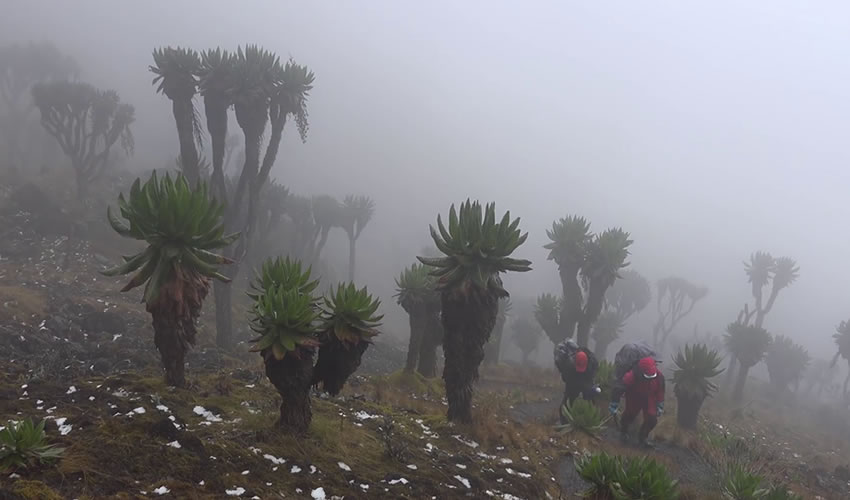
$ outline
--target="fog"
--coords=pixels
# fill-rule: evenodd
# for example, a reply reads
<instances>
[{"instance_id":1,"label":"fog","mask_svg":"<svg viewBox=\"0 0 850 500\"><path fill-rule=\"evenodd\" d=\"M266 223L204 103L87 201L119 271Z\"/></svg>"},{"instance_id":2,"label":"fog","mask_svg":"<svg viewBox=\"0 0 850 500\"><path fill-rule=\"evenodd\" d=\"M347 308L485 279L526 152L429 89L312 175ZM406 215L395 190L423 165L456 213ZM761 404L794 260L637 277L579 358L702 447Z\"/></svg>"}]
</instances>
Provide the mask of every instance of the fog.
<instances>
[{"instance_id":1,"label":"fog","mask_svg":"<svg viewBox=\"0 0 850 500\"><path fill-rule=\"evenodd\" d=\"M134 169L157 168L172 163L178 149L170 103L151 86L151 51L158 46L179 45L200 49L256 43L310 67L317 75L309 106L311 127L306 145L288 127L273 174L299 194L367 194L376 201L377 213L358 242L358 279L383 296L393 333L405 338L403 312L392 302L393 279L429 241L428 226L452 204L470 198L496 202L499 210L509 209L531 236L517 254L534 261L533 272L507 277L508 290L517 297L561 290L555 264L546 260L545 231L556 218L575 213L586 216L597 230L620 225L633 236L631 266L652 281L674 274L708 287L711 293L678 328L688 333L697 321L701 329L721 333L751 295L742 263L756 249L795 258L801 268L799 281L782 293L765 325L772 333L794 337L818 357L832 356L834 326L847 317L850 241L844 234L850 112L848 7L842 2L533 2L229 2L148 2L6 0L0 26L0 43L48 39L80 61L84 80L119 91L123 101L136 105ZM329 254L336 268L346 269L342 237ZM641 317L654 317L654 301Z\"/></svg>"}]
</instances>

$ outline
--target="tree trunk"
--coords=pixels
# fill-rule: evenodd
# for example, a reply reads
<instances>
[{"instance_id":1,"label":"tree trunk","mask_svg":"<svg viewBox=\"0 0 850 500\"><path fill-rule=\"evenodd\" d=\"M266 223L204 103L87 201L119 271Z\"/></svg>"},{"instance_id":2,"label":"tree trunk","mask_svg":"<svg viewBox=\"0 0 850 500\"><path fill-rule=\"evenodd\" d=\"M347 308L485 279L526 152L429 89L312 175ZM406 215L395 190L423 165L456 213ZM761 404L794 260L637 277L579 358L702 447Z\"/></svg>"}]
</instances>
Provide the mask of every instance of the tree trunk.
<instances>
[{"instance_id":1,"label":"tree trunk","mask_svg":"<svg viewBox=\"0 0 850 500\"><path fill-rule=\"evenodd\" d=\"M185 387L185 362L186 346L181 342L177 332L179 328L177 320L155 310L152 313L154 333L154 340L156 347L160 354L165 373L165 384L174 387Z\"/></svg>"},{"instance_id":2,"label":"tree trunk","mask_svg":"<svg viewBox=\"0 0 850 500\"><path fill-rule=\"evenodd\" d=\"M738 367L738 363L736 358L733 354L729 354L729 361L726 373L726 378L723 385L728 388L734 379L735 381L735 374Z\"/></svg>"},{"instance_id":3,"label":"tree trunk","mask_svg":"<svg viewBox=\"0 0 850 500\"><path fill-rule=\"evenodd\" d=\"M216 280L214 283L215 311L216 317L216 343L219 348L228 349L233 346L232 313L231 294L232 290L231 283L226 283Z\"/></svg>"},{"instance_id":4,"label":"tree trunk","mask_svg":"<svg viewBox=\"0 0 850 500\"><path fill-rule=\"evenodd\" d=\"M743 392L745 384L748 374L749 368L742 365L739 370L733 394L733 401L738 404L742 403L743 397Z\"/></svg>"},{"instance_id":5,"label":"tree trunk","mask_svg":"<svg viewBox=\"0 0 850 500\"><path fill-rule=\"evenodd\" d=\"M313 369L312 384L316 386L321 384L323 390L333 396L338 395L349 377L354 373L361 364L362 356L370 343L361 341L354 345L346 344L340 341L334 336L326 336L319 350L318 359Z\"/></svg>"},{"instance_id":6,"label":"tree trunk","mask_svg":"<svg viewBox=\"0 0 850 500\"><path fill-rule=\"evenodd\" d=\"M690 397L676 393L677 403L677 422L678 426L685 429L694 430L697 428L699 412L704 401L704 398Z\"/></svg>"},{"instance_id":7,"label":"tree trunk","mask_svg":"<svg viewBox=\"0 0 850 500\"><path fill-rule=\"evenodd\" d=\"M562 284L563 294L565 305L561 312L559 324L561 328L562 341L568 338L572 338L575 333L576 327L582 314L582 300L583 298L577 275L579 270L578 266L568 266L559 266L559 273Z\"/></svg>"},{"instance_id":8,"label":"tree trunk","mask_svg":"<svg viewBox=\"0 0 850 500\"><path fill-rule=\"evenodd\" d=\"M348 265L349 277L349 282L354 282L355 278L356 241L355 238L350 236L349 239L349 261Z\"/></svg>"},{"instance_id":9,"label":"tree trunk","mask_svg":"<svg viewBox=\"0 0 850 500\"><path fill-rule=\"evenodd\" d=\"M194 128L194 111L191 99L172 99L173 113L177 127L180 151L181 169L184 175L187 179L192 187L196 186L199 180L199 159L196 147Z\"/></svg>"},{"instance_id":10,"label":"tree trunk","mask_svg":"<svg viewBox=\"0 0 850 500\"><path fill-rule=\"evenodd\" d=\"M463 423L472 423L472 407L473 385L478 377L478 369L484 357L484 346L488 340L496 321L498 310L498 300L496 296L485 291L471 290L462 295L456 292L442 292L442 318L445 334L444 341L445 365L443 373L448 401L448 420Z\"/></svg>"},{"instance_id":11,"label":"tree trunk","mask_svg":"<svg viewBox=\"0 0 850 500\"><path fill-rule=\"evenodd\" d=\"M283 432L298 435L303 435L308 431L312 416L310 397L310 393L313 365L313 351L301 348L294 352L288 352L282 360L276 360L271 353L263 353L265 364L265 372L270 381L274 385L281 396L280 417L276 424Z\"/></svg>"},{"instance_id":12,"label":"tree trunk","mask_svg":"<svg viewBox=\"0 0 850 500\"><path fill-rule=\"evenodd\" d=\"M409 312L409 321L410 333L407 356L404 371L411 374L416 368L417 362L419 358L424 336L424 313L418 308L412 308Z\"/></svg>"},{"instance_id":13,"label":"tree trunk","mask_svg":"<svg viewBox=\"0 0 850 500\"><path fill-rule=\"evenodd\" d=\"M591 282L590 289L584 310L578 323L577 332L577 344L581 347L588 347L591 328L601 313L604 303L604 294L608 287L598 282Z\"/></svg>"},{"instance_id":14,"label":"tree trunk","mask_svg":"<svg viewBox=\"0 0 850 500\"><path fill-rule=\"evenodd\" d=\"M504 321L497 321L492 333L490 339L484 347L485 351L484 364L490 366L498 364L500 361L501 343L505 324Z\"/></svg>"}]
</instances>

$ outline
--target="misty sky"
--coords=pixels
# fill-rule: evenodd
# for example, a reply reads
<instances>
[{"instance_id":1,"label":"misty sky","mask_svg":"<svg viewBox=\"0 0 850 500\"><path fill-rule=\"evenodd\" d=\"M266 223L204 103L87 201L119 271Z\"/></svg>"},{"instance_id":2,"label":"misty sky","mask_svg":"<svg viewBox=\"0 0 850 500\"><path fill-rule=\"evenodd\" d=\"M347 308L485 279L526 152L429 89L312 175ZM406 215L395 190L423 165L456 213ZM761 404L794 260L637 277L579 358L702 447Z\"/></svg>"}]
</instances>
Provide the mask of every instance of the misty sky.
<instances>
[{"instance_id":1,"label":"misty sky","mask_svg":"<svg viewBox=\"0 0 850 500\"><path fill-rule=\"evenodd\" d=\"M169 102L150 85L151 50L161 45L186 45L197 49L255 43L311 67L317 78L310 105L310 134L304 146L289 128L274 172L280 181L302 194L368 194L376 200L379 212L360 240L361 279L385 297L387 313L400 314L391 297L394 277L428 241L427 226L452 203L469 197L497 201L497 208L521 217L530 238L519 254L534 261L534 272L507 279L515 297L559 290L556 269L541 248L552 220L575 212L587 216L596 230L619 225L633 234L633 267L653 281L675 273L712 289L695 316L701 328L720 333L750 295L742 262L756 249L797 258L802 278L781 295L765 326L774 333L793 336L819 356L831 356L833 328L850 314L846 193L850 185L848 135L850 128L850 7L842 1L664 2L400 2L169 1L151 2L5 0L0 26L0 42L48 39L78 59L85 70L81 77L100 87L113 88L137 108L136 154L130 163L140 169L172 165L178 146ZM344 246L331 253L342 274ZM653 317L654 303L642 316Z\"/></svg>"}]
</instances>

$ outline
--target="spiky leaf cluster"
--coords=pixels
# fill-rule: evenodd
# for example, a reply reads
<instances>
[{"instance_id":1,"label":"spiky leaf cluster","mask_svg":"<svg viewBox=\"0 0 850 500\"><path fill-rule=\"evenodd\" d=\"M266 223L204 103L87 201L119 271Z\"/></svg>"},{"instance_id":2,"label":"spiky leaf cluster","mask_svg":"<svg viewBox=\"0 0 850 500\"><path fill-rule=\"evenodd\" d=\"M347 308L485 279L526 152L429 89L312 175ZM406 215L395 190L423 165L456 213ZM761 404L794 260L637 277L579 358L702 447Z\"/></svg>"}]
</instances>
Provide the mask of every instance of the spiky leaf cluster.
<instances>
[{"instance_id":1,"label":"spiky leaf cluster","mask_svg":"<svg viewBox=\"0 0 850 500\"><path fill-rule=\"evenodd\" d=\"M629 499L654 500L675 500L679 495L677 489L678 481L671 478L665 467L653 459L645 456L641 456L624 460L623 474L619 482L619 492L615 494L616 498L624 500Z\"/></svg>"},{"instance_id":2,"label":"spiky leaf cluster","mask_svg":"<svg viewBox=\"0 0 850 500\"><path fill-rule=\"evenodd\" d=\"M720 366L722 360L717 351L711 350L704 344L686 344L684 348L677 353L673 360L676 367L673 376L676 394L690 398L703 399L709 396L717 390L717 386L710 380L724 371Z\"/></svg>"},{"instance_id":3,"label":"spiky leaf cluster","mask_svg":"<svg viewBox=\"0 0 850 500\"><path fill-rule=\"evenodd\" d=\"M110 206L107 212L108 219L113 229L123 237L146 241L148 245L144 250L132 256L124 257L125 263L103 273L109 276L136 273L121 291L127 291L145 284L144 301L149 305L156 300L161 286L178 270L185 274L214 278L224 281L230 280L218 272L218 266L230 263L230 259L210 251L228 246L237 238L237 234L225 236L221 220L222 206L208 196L207 186L203 182L192 190L184 177L178 174L173 181L169 174L159 179L155 171L143 186L139 178L133 183L127 200L121 192L118 203L121 216L127 223L113 213Z\"/></svg>"},{"instance_id":4,"label":"spiky leaf cluster","mask_svg":"<svg viewBox=\"0 0 850 500\"><path fill-rule=\"evenodd\" d=\"M598 280L607 287L612 285L619 276L619 271L630 264L626 261L630 253L628 248L633 242L629 237L629 233L619 228L609 229L594 237L591 243L587 245L587 256L581 270L583 278L586 282Z\"/></svg>"},{"instance_id":5,"label":"spiky leaf cluster","mask_svg":"<svg viewBox=\"0 0 850 500\"><path fill-rule=\"evenodd\" d=\"M763 359L770 344L772 339L770 333L763 328L750 325L744 325L736 322L730 324L727 328L727 332L724 336L724 342L728 351L745 367L749 367L753 366Z\"/></svg>"},{"instance_id":6,"label":"spiky leaf cluster","mask_svg":"<svg viewBox=\"0 0 850 500\"><path fill-rule=\"evenodd\" d=\"M519 217L511 221L510 212L506 212L500 222L496 222L495 203L489 203L483 209L479 202L466 200L457 211L454 205L450 207L448 229L438 214L437 230L431 225L430 232L436 246L446 256L441 258L417 257L422 263L435 268L431 273L438 278L437 289L458 291L464 296L473 291L481 292L485 291L494 293L498 296L508 296L498 275L508 271L525 272L530 270L531 261L511 258L511 254L526 241L528 235L519 230Z\"/></svg>"},{"instance_id":7,"label":"spiky leaf cluster","mask_svg":"<svg viewBox=\"0 0 850 500\"><path fill-rule=\"evenodd\" d=\"M548 259L553 260L560 266L579 266L584 262L587 251L587 244L593 239L590 230L590 225L584 217L576 216L569 216L552 223L552 229L545 231L551 242L543 246L549 251Z\"/></svg>"},{"instance_id":8,"label":"spiky leaf cluster","mask_svg":"<svg viewBox=\"0 0 850 500\"><path fill-rule=\"evenodd\" d=\"M732 500L747 500L764 499L769 490L761 486L764 478L747 470L743 467L736 465L732 465L727 472L722 483L722 492L725 498Z\"/></svg>"},{"instance_id":9,"label":"spiky leaf cluster","mask_svg":"<svg viewBox=\"0 0 850 500\"><path fill-rule=\"evenodd\" d=\"M579 398L570 403L568 403L562 406L560 411L566 423L557 427L559 430L575 431L573 430L584 432L591 436L596 437L605 429L605 425L611 416L604 417L599 409L592 402Z\"/></svg>"},{"instance_id":10,"label":"spiky leaf cluster","mask_svg":"<svg viewBox=\"0 0 850 500\"><path fill-rule=\"evenodd\" d=\"M197 51L181 47L166 47L153 50L154 65L149 66L149 70L156 75L151 83L157 86L157 92L163 93L170 99L190 99L195 95L197 86L197 75L201 66L201 59Z\"/></svg>"},{"instance_id":11,"label":"spiky leaf cluster","mask_svg":"<svg viewBox=\"0 0 850 500\"><path fill-rule=\"evenodd\" d=\"M575 464L579 475L586 481L591 483L591 488L581 493L582 497L603 498L612 498L618 500L644 499L649 500L673 500L679 497L678 481L671 478L665 467L653 459L646 457L624 457L607 455L604 451L595 455L585 454L576 459Z\"/></svg>"},{"instance_id":12,"label":"spiky leaf cluster","mask_svg":"<svg viewBox=\"0 0 850 500\"><path fill-rule=\"evenodd\" d=\"M560 332L559 327L559 320L562 309L565 307L563 299L552 294L545 293L539 296L535 305L535 309L534 314L535 318L552 342L556 344L562 340L559 336Z\"/></svg>"},{"instance_id":13,"label":"spiky leaf cluster","mask_svg":"<svg viewBox=\"0 0 850 500\"><path fill-rule=\"evenodd\" d=\"M838 350L832 364L834 365L838 357L840 356L850 361L850 320L846 321L842 321L836 329L836 332L832 336L837 346Z\"/></svg>"},{"instance_id":14,"label":"spiky leaf cluster","mask_svg":"<svg viewBox=\"0 0 850 500\"><path fill-rule=\"evenodd\" d=\"M312 297L320 281L311 279L311 266L303 271L301 262L293 259L277 257L267 259L258 270L247 295L255 301L268 290L275 288L293 289L302 294Z\"/></svg>"},{"instance_id":15,"label":"spiky leaf cluster","mask_svg":"<svg viewBox=\"0 0 850 500\"><path fill-rule=\"evenodd\" d=\"M358 289L353 283L341 284L324 299L323 313L321 330L332 335L345 344L352 345L362 342L370 342L370 339L378 334L377 328L381 325L382 315L376 313L380 305L380 300L372 296L365 287Z\"/></svg>"},{"instance_id":16,"label":"spiky leaf cluster","mask_svg":"<svg viewBox=\"0 0 850 500\"><path fill-rule=\"evenodd\" d=\"M374 214L375 204L373 200L367 196L358 195L360 196L347 195L342 204L341 220L343 228L352 239L357 239Z\"/></svg>"},{"instance_id":17,"label":"spiky leaf cluster","mask_svg":"<svg viewBox=\"0 0 850 500\"><path fill-rule=\"evenodd\" d=\"M767 351L767 355L765 360L771 381L777 385L783 387L800 379L804 372L810 361L810 357L807 350L801 345L797 344L791 339L782 335L777 335L771 343Z\"/></svg>"},{"instance_id":18,"label":"spiky leaf cluster","mask_svg":"<svg viewBox=\"0 0 850 500\"><path fill-rule=\"evenodd\" d=\"M799 268L794 259L787 257L774 258L770 253L758 251L750 256L750 262L744 262L745 271L752 286L754 297L761 297L762 292L762 288L772 281L774 290L777 291L793 284L799 276Z\"/></svg>"},{"instance_id":19,"label":"spiky leaf cluster","mask_svg":"<svg viewBox=\"0 0 850 500\"><path fill-rule=\"evenodd\" d=\"M435 283L433 278L430 274L430 268L420 263L415 263L404 270L396 280L396 292L395 296L398 304L406 309L410 309L420 305L424 305L435 301L437 298L435 291Z\"/></svg>"},{"instance_id":20,"label":"spiky leaf cluster","mask_svg":"<svg viewBox=\"0 0 850 500\"><path fill-rule=\"evenodd\" d=\"M60 458L64 452L64 448L48 444L45 429L45 420L41 421L37 424L28 419L17 422L8 422L0 432L0 471L12 470L25 468L42 463L46 463Z\"/></svg>"},{"instance_id":21,"label":"spiky leaf cluster","mask_svg":"<svg viewBox=\"0 0 850 500\"><path fill-rule=\"evenodd\" d=\"M309 127L308 120L307 103L315 78L315 74L305 66L296 63L291 59L284 65L281 75L281 80L276 99L280 101L281 112L292 114L295 120L301 140L305 141Z\"/></svg>"},{"instance_id":22,"label":"spiky leaf cluster","mask_svg":"<svg viewBox=\"0 0 850 500\"><path fill-rule=\"evenodd\" d=\"M252 340L255 344L251 350L273 356L278 360L282 360L287 353L294 352L299 348L308 348L318 346L318 341L315 336L316 324L319 314L312 295L303 293L296 287L273 286L265 289L256 299L252 310L251 329L260 336Z\"/></svg>"}]
</instances>

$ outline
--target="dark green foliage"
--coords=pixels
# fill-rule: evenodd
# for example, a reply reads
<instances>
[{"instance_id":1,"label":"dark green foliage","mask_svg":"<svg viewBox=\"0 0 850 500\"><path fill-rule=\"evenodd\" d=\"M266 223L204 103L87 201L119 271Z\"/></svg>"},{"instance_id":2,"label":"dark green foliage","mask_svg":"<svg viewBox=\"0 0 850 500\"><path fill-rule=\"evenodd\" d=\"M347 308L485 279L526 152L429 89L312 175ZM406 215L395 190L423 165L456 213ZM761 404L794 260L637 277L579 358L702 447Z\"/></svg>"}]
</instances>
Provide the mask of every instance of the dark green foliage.
<instances>
[{"instance_id":1,"label":"dark green foliage","mask_svg":"<svg viewBox=\"0 0 850 500\"><path fill-rule=\"evenodd\" d=\"M662 500L675 500L679 495L677 491L678 481L671 478L665 467L652 459L645 456L641 457L633 457L624 461L624 473L619 482L620 492L616 495L619 499Z\"/></svg>"},{"instance_id":2,"label":"dark green foliage","mask_svg":"<svg viewBox=\"0 0 850 500\"><path fill-rule=\"evenodd\" d=\"M611 456L604 452L593 455L586 454L576 459L575 465L580 476L592 485L589 489L582 493L583 497L623 500L674 500L680 496L677 490L678 481L672 479L665 468L653 459L645 457L627 457Z\"/></svg>"},{"instance_id":3,"label":"dark green foliage","mask_svg":"<svg viewBox=\"0 0 850 500\"><path fill-rule=\"evenodd\" d=\"M324 299L321 329L344 343L355 344L362 342L370 342L371 338L378 334L376 328L380 326L383 315L377 314L377 310L380 306L380 300L369 294L366 286L358 290L353 283L338 285L337 289Z\"/></svg>"},{"instance_id":4,"label":"dark green foliage","mask_svg":"<svg viewBox=\"0 0 850 500\"><path fill-rule=\"evenodd\" d=\"M604 417L601 411L591 402L578 397L570 404L569 402L561 407L561 414L564 418L565 424L557 427L560 429L571 431L577 430L588 434L595 437L603 431L607 422L611 417Z\"/></svg>"},{"instance_id":5,"label":"dark green foliage","mask_svg":"<svg viewBox=\"0 0 850 500\"><path fill-rule=\"evenodd\" d=\"M725 498L732 500L753 500L765 498L768 492L766 488L762 487L763 479L762 477L747 470L743 466L733 465L728 470L722 482L722 491Z\"/></svg>"},{"instance_id":6,"label":"dark green foliage","mask_svg":"<svg viewBox=\"0 0 850 500\"><path fill-rule=\"evenodd\" d=\"M267 289L256 297L252 312L251 329L260 335L251 342L257 343L251 350L261 352L265 358L271 356L281 361L287 353L292 352L301 347L309 348L319 345L315 335L316 327L314 323L320 315L314 306L315 299L297 288L289 288L279 285Z\"/></svg>"},{"instance_id":7,"label":"dark green foliage","mask_svg":"<svg viewBox=\"0 0 850 500\"><path fill-rule=\"evenodd\" d=\"M769 346L765 360L771 382L776 387L782 391L790 385L799 381L809 363L810 359L808 352L803 346L795 343L789 338L778 334Z\"/></svg>"},{"instance_id":8,"label":"dark green foliage","mask_svg":"<svg viewBox=\"0 0 850 500\"><path fill-rule=\"evenodd\" d=\"M280 287L284 289L295 289L301 294L312 296L320 281L311 279L311 268L302 271L301 262L293 259L277 257L268 259L262 264L261 269L257 271L256 276L250 286L249 297L256 300L268 290Z\"/></svg>"},{"instance_id":9,"label":"dark green foliage","mask_svg":"<svg viewBox=\"0 0 850 500\"><path fill-rule=\"evenodd\" d=\"M128 199L124 199L123 192L119 196L119 213L129 224L124 222L108 209L107 216L113 229L122 236L148 242L147 249L126 258L124 264L104 272L108 276L137 272L122 291L127 291L145 284L144 299L149 307L156 301L162 287L175 277L180 275L228 280L216 270L219 265L227 264L231 260L210 251L230 245L239 235L224 236L224 228L221 222L222 206L208 197L207 188L203 183L195 189L190 188L185 178L178 175L174 181L168 174L162 178L158 178L154 170L151 177L143 186L138 178L131 188Z\"/></svg>"},{"instance_id":10,"label":"dark green foliage","mask_svg":"<svg viewBox=\"0 0 850 500\"><path fill-rule=\"evenodd\" d=\"M543 247L549 251L549 258L557 263L562 284L564 302L559 311L558 333L557 338L561 340L572 337L575 331L579 346L587 346L592 326L603 309L606 292L620 275L620 270L626 267L631 243L628 233L619 228L613 228L596 235L590 234L590 225L583 217L569 216L553 223L552 229L546 232L551 241Z\"/></svg>"},{"instance_id":11,"label":"dark green foliage","mask_svg":"<svg viewBox=\"0 0 850 500\"><path fill-rule=\"evenodd\" d=\"M351 374L359 367L362 355L371 343L371 339L378 334L377 328L381 325L382 315L376 314L381 302L369 294L366 288L357 289L353 283L341 284L324 299L319 338L321 345L317 362L314 368L312 381L313 385L322 385L324 390L333 395L338 394Z\"/></svg>"},{"instance_id":12,"label":"dark green foliage","mask_svg":"<svg viewBox=\"0 0 850 500\"><path fill-rule=\"evenodd\" d=\"M508 271L526 272L530 270L531 261L509 257L527 238L527 233L523 234L518 229L520 218L511 221L510 212L506 212L498 224L495 219L495 203L487 204L483 211L480 203L466 200L457 211L453 204L450 209L448 230L444 225L440 215L437 220L438 233L433 226L429 227L436 246L446 256L437 258L417 257L422 263L435 268L431 273L437 278L437 289L442 290L453 290L466 296L473 287L479 291L492 291L499 297L508 296L498 275Z\"/></svg>"},{"instance_id":13,"label":"dark green foliage","mask_svg":"<svg viewBox=\"0 0 850 500\"><path fill-rule=\"evenodd\" d=\"M568 338L563 336L565 332L560 326L560 319L561 313L565 306L563 299L547 293L538 297L535 307L534 315L538 323L547 335L552 343L556 345Z\"/></svg>"},{"instance_id":14,"label":"dark green foliage","mask_svg":"<svg viewBox=\"0 0 850 500\"><path fill-rule=\"evenodd\" d=\"M420 263L415 263L405 269L395 281L396 285L396 292L395 296L399 305L400 305L406 310L415 306L437 300L439 296L435 293L434 286L434 280L430 273L430 268Z\"/></svg>"},{"instance_id":15,"label":"dark green foliage","mask_svg":"<svg viewBox=\"0 0 850 500\"><path fill-rule=\"evenodd\" d=\"M422 263L434 268L431 274L437 278L437 288L441 293L441 318L444 329L443 345L446 359L444 371L448 403L448 420L471 423L473 385L478 376L478 368L484 357L484 348L496 323L499 307L499 299L507 297L508 293L503 286L500 274L509 271L525 272L530 270L531 261L511 258L511 254L528 238L519 231L519 218L512 221L508 211L497 224L495 214L495 204L489 203L484 209L480 203L468 200L457 210L451 205L448 230L438 214L437 223L439 232L431 225L430 230L435 245L446 256L438 258L417 257Z\"/></svg>"},{"instance_id":16,"label":"dark green foliage","mask_svg":"<svg viewBox=\"0 0 850 500\"><path fill-rule=\"evenodd\" d=\"M0 471L4 471L28 468L40 464L47 463L61 458L65 449L47 443L47 437L44 431L45 421L43 420L36 424L30 418L17 422L7 422L5 428L0 431Z\"/></svg>"},{"instance_id":17,"label":"dark green foliage","mask_svg":"<svg viewBox=\"0 0 850 500\"><path fill-rule=\"evenodd\" d=\"M584 454L575 458L575 467L579 474L583 479L591 484L590 488L582 492L581 496L586 497L592 497L606 499L615 499L614 492L623 473L623 467L620 457L609 455L605 452L592 455L590 454Z\"/></svg>"},{"instance_id":18,"label":"dark green foliage","mask_svg":"<svg viewBox=\"0 0 850 500\"><path fill-rule=\"evenodd\" d=\"M676 366L673 375L673 381L676 395L691 398L705 399L717 390L717 386L711 382L712 378L723 372L723 368L718 368L723 360L716 351L710 350L705 344L696 344L692 345L686 344L683 350L679 351L673 360Z\"/></svg>"}]
</instances>

